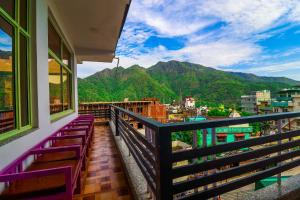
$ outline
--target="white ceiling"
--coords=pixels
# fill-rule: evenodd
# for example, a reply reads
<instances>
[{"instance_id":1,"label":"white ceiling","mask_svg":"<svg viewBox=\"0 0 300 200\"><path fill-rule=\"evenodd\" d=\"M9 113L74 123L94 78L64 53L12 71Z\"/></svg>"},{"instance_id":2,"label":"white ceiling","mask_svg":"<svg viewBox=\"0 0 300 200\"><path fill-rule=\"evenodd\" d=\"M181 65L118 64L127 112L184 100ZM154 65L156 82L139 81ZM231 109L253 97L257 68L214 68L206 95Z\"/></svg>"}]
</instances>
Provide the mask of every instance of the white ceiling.
<instances>
[{"instance_id":1,"label":"white ceiling","mask_svg":"<svg viewBox=\"0 0 300 200\"><path fill-rule=\"evenodd\" d=\"M55 7L55 12L59 17L64 27L64 31L67 31L69 38L73 45L76 53L78 62L87 61L108 62L112 62L122 26L124 17L126 17L127 6L130 4L130 0L51 0Z\"/></svg>"}]
</instances>

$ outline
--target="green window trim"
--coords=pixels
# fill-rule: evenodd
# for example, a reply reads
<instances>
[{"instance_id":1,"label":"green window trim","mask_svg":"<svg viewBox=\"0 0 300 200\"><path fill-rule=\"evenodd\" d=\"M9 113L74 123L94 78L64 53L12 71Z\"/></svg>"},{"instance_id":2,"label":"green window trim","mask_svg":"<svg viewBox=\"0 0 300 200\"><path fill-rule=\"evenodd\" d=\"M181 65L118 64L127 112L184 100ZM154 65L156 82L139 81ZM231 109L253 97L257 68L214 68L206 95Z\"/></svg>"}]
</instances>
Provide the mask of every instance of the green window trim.
<instances>
[{"instance_id":1,"label":"green window trim","mask_svg":"<svg viewBox=\"0 0 300 200\"><path fill-rule=\"evenodd\" d=\"M26 125L28 126L21 127L21 128L17 130L18 129L10 131L3 134L0 134L0 146L4 144L8 143L8 142L25 135L32 132L33 128L31 125Z\"/></svg>"},{"instance_id":2,"label":"green window trim","mask_svg":"<svg viewBox=\"0 0 300 200\"><path fill-rule=\"evenodd\" d=\"M66 49L70 54L70 59L74 58L73 57L73 54L67 46L69 46L65 39L64 39L63 35L54 21L52 16L49 16L49 18L48 23L52 23L51 24L55 30L59 37L60 41L60 56L57 55L52 49L48 48L48 56L55 60L61 67L61 81L62 79L62 75L64 69L68 74L66 75L69 77L70 81L69 89L71 90L69 96L70 94L70 99L68 99L72 102L67 102L71 105L69 105L70 109L64 110L64 99L63 84L62 82L61 90L62 90L61 94L61 98L63 106L63 107L62 111L50 114L50 118L51 122L54 122L58 120L71 114L75 113L75 97L74 88L75 86L74 81L73 62L68 63L68 65L63 62L63 53Z\"/></svg>"},{"instance_id":3,"label":"green window trim","mask_svg":"<svg viewBox=\"0 0 300 200\"><path fill-rule=\"evenodd\" d=\"M65 117L75 113L75 110L74 109L70 109L68 110L67 110L57 113L51 115L50 118L52 123L61 119Z\"/></svg>"},{"instance_id":4,"label":"green window trim","mask_svg":"<svg viewBox=\"0 0 300 200\"><path fill-rule=\"evenodd\" d=\"M13 3L15 4L14 11L14 18L4 9L0 5L0 16L9 24L13 27L13 34L12 38L13 44L12 43L13 51L13 65L14 69L13 76L14 76L13 83L14 94L13 98L14 102L14 121L15 125L14 129L0 134L0 145L15 138L19 137L23 135L23 133L27 132L33 128L32 123L33 119L32 112L32 85L31 76L32 72L31 59L31 16L31 0L26 1L26 8L25 8L27 16L24 16L27 18L25 29L21 24L21 18L20 14L21 12L20 5L22 0L14 0ZM20 74L21 70L20 68L21 64L20 57L21 53L20 46L20 36L24 37L26 44L26 58L27 86L26 84L28 94L27 98L27 112L28 122L22 126L21 112L23 107L21 101L21 76Z\"/></svg>"}]
</instances>

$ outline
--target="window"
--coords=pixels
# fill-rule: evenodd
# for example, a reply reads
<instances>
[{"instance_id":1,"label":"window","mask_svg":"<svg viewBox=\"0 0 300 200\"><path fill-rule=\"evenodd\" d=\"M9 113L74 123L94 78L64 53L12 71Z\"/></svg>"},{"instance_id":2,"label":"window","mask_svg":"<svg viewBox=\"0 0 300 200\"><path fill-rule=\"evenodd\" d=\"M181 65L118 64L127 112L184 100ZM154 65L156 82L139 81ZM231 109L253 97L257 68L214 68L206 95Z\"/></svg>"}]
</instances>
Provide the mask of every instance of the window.
<instances>
[{"instance_id":1,"label":"window","mask_svg":"<svg viewBox=\"0 0 300 200\"><path fill-rule=\"evenodd\" d=\"M138 107L137 110L137 111L140 115L143 111L143 107Z\"/></svg>"},{"instance_id":2,"label":"window","mask_svg":"<svg viewBox=\"0 0 300 200\"><path fill-rule=\"evenodd\" d=\"M28 28L29 20L28 10L30 1L26 0L4 0L0 2L0 81L0 140L6 139L14 134L31 128L31 122L30 85L30 62L29 55L30 33Z\"/></svg>"},{"instance_id":3,"label":"window","mask_svg":"<svg viewBox=\"0 0 300 200\"><path fill-rule=\"evenodd\" d=\"M217 134L217 142L220 143L225 143L227 138L227 135L225 134Z\"/></svg>"},{"instance_id":4,"label":"window","mask_svg":"<svg viewBox=\"0 0 300 200\"><path fill-rule=\"evenodd\" d=\"M49 19L48 26L48 31L49 53L48 64L49 78L50 110L50 114L61 113L72 109L72 83L73 77L71 61L71 54L67 47L65 43L58 33L50 20Z\"/></svg>"},{"instance_id":5,"label":"window","mask_svg":"<svg viewBox=\"0 0 300 200\"><path fill-rule=\"evenodd\" d=\"M143 129L143 124L139 123L137 125L138 129Z\"/></svg>"},{"instance_id":6,"label":"window","mask_svg":"<svg viewBox=\"0 0 300 200\"><path fill-rule=\"evenodd\" d=\"M245 139L245 135L243 134L235 134L235 139L236 141L240 141Z\"/></svg>"}]
</instances>

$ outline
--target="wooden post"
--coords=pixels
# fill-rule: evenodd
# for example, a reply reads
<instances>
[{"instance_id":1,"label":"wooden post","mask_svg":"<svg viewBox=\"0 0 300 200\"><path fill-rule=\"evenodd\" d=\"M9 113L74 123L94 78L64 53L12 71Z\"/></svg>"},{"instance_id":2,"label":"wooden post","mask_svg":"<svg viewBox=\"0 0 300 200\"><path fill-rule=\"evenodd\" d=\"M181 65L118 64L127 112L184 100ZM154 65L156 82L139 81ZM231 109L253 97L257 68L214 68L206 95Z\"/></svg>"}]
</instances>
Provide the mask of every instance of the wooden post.
<instances>
[{"instance_id":1,"label":"wooden post","mask_svg":"<svg viewBox=\"0 0 300 200\"><path fill-rule=\"evenodd\" d=\"M156 191L156 199L159 200L171 200L173 199L172 188L172 183L173 185L171 173L172 173L172 149L171 132L167 129L163 127L159 127L157 131L156 129L155 136L155 142L156 156L157 164Z\"/></svg>"}]
</instances>

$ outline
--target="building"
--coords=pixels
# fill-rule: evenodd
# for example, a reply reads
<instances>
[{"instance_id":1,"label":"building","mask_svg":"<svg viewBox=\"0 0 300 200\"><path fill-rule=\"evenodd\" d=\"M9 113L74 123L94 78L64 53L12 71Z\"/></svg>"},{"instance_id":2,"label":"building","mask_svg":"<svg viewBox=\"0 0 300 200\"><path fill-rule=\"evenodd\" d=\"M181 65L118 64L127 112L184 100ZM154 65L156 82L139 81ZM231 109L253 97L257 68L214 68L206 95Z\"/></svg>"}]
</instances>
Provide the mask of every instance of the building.
<instances>
[{"instance_id":1,"label":"building","mask_svg":"<svg viewBox=\"0 0 300 200\"><path fill-rule=\"evenodd\" d=\"M271 101L271 92L268 90L263 90L261 91L256 91L249 95L245 95L241 96L241 107L243 111L253 114L257 114L261 112L264 108L269 106Z\"/></svg>"},{"instance_id":2,"label":"building","mask_svg":"<svg viewBox=\"0 0 300 200\"><path fill-rule=\"evenodd\" d=\"M85 61L110 62L114 59L116 47L126 18L130 0L124 0L120 1L112 0L91 1L69 0L14 0L14 1L0 1L0 26L1 32L0 61L0 172L2 177L5 168L12 164L23 156L54 133L74 120L78 118L77 75L77 65ZM33 157L29 157L21 162L16 172L23 173L34 161ZM9 184L3 184L3 178L0 182L0 199L23 199L21 191L16 188L16 192L20 193L21 197L3 197L1 193ZM69 199L62 195L60 199ZM45 199L59 199L50 197ZM69 182L65 185L74 185ZM31 196L24 199L33 199ZM48 193L39 193L45 195Z\"/></svg>"},{"instance_id":3,"label":"building","mask_svg":"<svg viewBox=\"0 0 300 200\"><path fill-rule=\"evenodd\" d=\"M253 133L253 128L248 124L241 124L239 125L233 125L226 127L220 127L216 128L216 144L220 144L249 139L251 136L252 131ZM212 130L210 129L205 129L207 130L206 141L206 145L211 146L213 142L212 139ZM198 143L196 144L200 147L204 145L203 137L203 131L197 131ZM196 116L198 117L188 118L188 121L202 121L207 120L207 118L202 116ZM234 118L241 117L239 113L235 111L234 111L230 114L229 118ZM247 148L245 149L241 149L243 150L247 150Z\"/></svg>"},{"instance_id":4,"label":"building","mask_svg":"<svg viewBox=\"0 0 300 200\"><path fill-rule=\"evenodd\" d=\"M189 96L187 97L185 97L183 101L184 107L186 109L195 109L195 99L193 97Z\"/></svg>"},{"instance_id":5,"label":"building","mask_svg":"<svg viewBox=\"0 0 300 200\"><path fill-rule=\"evenodd\" d=\"M271 105L273 112L277 113L284 112L299 112L300 110L300 86L294 86L296 87L284 89L278 92L278 97L272 99ZM284 128L289 129L295 129L300 127L300 120L299 118L295 118L291 120L283 120L283 124Z\"/></svg>"},{"instance_id":6,"label":"building","mask_svg":"<svg viewBox=\"0 0 300 200\"><path fill-rule=\"evenodd\" d=\"M160 103L158 98L143 98L142 100L138 101L129 101L129 99L126 99L126 101L114 102L96 102L88 103L90 102L80 103L79 105L79 109L81 114L97 109L102 110L106 109L109 105L114 105L120 107L121 107L130 111L141 115L145 117L150 118L154 120L162 123L166 123L167 121L167 110L165 105ZM140 127L138 123L132 123L134 127Z\"/></svg>"},{"instance_id":7,"label":"building","mask_svg":"<svg viewBox=\"0 0 300 200\"><path fill-rule=\"evenodd\" d=\"M151 102L148 106L147 110L148 112L145 116L160 122L162 123L166 123L167 121L167 110L166 105L160 103L158 98L145 98L142 100L146 101L150 101Z\"/></svg>"}]
</instances>

